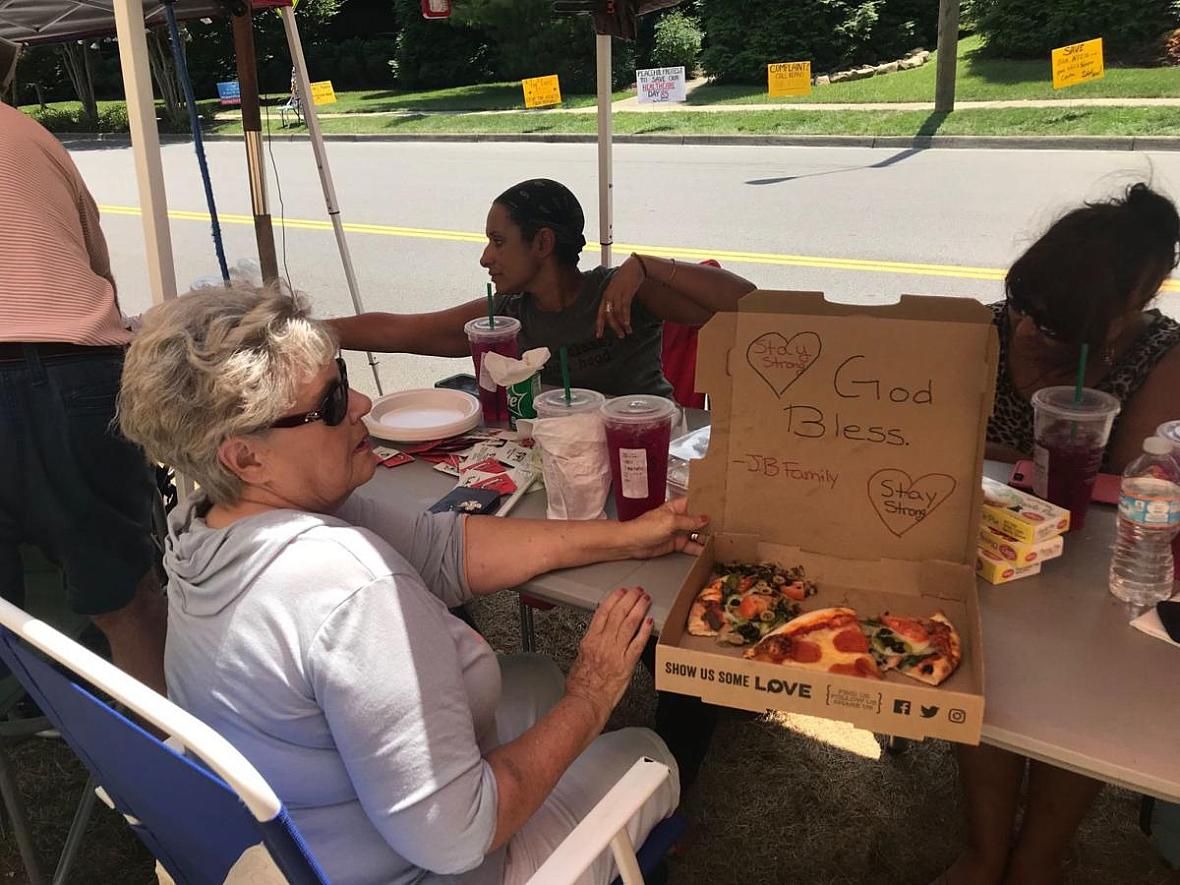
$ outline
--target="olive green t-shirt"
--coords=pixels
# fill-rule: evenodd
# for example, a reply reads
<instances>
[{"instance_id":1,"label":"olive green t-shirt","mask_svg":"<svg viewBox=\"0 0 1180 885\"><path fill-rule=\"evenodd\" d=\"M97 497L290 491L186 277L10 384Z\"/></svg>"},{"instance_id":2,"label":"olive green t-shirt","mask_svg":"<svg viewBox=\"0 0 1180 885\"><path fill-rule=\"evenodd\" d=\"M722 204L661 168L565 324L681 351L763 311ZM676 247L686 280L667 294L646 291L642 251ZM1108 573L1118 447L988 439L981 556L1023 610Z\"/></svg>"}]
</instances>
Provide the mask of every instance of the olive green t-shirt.
<instances>
[{"instance_id":1,"label":"olive green t-shirt","mask_svg":"<svg viewBox=\"0 0 1180 885\"><path fill-rule=\"evenodd\" d=\"M542 382L549 386L562 386L558 352L561 345L568 348L571 386L596 390L608 396L641 393L672 397L672 387L662 372L662 321L648 310L637 297L631 304L632 333L620 339L608 326L602 338L595 337L595 326L603 292L615 270L601 267L583 273L583 287L574 303L559 311L542 311L529 293L499 294L493 303L496 315L513 317L522 323L518 340L520 352L539 347L548 347L553 355L542 371Z\"/></svg>"}]
</instances>

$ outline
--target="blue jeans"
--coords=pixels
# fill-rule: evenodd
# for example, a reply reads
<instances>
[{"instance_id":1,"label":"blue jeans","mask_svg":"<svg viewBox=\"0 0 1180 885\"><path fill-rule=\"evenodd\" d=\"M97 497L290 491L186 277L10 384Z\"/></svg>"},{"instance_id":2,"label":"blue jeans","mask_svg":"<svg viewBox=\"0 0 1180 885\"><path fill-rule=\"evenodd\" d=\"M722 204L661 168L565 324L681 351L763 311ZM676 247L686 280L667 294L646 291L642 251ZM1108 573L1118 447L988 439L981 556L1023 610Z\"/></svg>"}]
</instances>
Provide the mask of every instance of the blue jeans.
<instances>
[{"instance_id":1,"label":"blue jeans","mask_svg":"<svg viewBox=\"0 0 1180 885\"><path fill-rule=\"evenodd\" d=\"M71 609L81 614L96 615L117 611L130 602L142 577L151 569L156 555L151 533L155 491L154 474L142 451L123 437L113 421L124 356L117 348L94 348L94 354L82 352L42 357L35 346L25 346L23 359L0 360L0 596L23 605L23 574L18 547L22 543L34 544L64 569Z\"/></svg>"}]
</instances>

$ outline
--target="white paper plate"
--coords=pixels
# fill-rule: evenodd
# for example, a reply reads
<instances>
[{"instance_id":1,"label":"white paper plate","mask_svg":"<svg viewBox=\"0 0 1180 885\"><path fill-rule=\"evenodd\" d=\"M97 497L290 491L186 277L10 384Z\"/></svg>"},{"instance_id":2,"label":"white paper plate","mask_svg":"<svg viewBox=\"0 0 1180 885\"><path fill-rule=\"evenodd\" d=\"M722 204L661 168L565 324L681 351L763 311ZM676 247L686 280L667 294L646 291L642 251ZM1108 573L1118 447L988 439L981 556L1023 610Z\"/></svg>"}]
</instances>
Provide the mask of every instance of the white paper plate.
<instances>
[{"instance_id":1,"label":"white paper plate","mask_svg":"<svg viewBox=\"0 0 1180 885\"><path fill-rule=\"evenodd\" d=\"M481 420L481 407L477 398L461 391L442 388L429 388L391 393L374 400L370 413L363 418L370 433L380 439L398 442L417 442L447 438L461 434L477 426Z\"/></svg>"}]
</instances>

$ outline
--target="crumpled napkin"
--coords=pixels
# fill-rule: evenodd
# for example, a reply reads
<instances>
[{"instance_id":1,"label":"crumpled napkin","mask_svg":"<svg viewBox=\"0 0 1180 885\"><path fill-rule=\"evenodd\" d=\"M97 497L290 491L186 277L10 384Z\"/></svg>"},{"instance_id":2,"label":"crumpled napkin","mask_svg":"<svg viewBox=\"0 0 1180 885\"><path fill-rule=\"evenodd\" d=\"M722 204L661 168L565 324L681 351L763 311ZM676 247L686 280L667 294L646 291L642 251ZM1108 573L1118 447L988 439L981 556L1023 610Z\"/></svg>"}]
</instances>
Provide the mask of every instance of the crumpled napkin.
<instances>
[{"instance_id":1,"label":"crumpled napkin","mask_svg":"<svg viewBox=\"0 0 1180 885\"><path fill-rule=\"evenodd\" d=\"M1145 613L1130 621L1131 626L1151 636L1164 641L1180 649L1180 644L1170 638L1161 621L1155 605L1152 605ZM1173 600L1180 601L1180 595L1176 595Z\"/></svg>"}]
</instances>

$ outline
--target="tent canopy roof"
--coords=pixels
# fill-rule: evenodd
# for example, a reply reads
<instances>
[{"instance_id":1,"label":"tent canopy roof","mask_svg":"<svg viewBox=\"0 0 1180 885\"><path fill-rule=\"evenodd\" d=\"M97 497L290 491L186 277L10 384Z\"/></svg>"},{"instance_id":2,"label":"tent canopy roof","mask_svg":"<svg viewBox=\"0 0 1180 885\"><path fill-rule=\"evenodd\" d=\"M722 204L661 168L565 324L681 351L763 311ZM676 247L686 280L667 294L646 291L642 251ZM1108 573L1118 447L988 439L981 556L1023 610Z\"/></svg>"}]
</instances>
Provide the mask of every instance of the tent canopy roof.
<instances>
[{"instance_id":1,"label":"tent canopy roof","mask_svg":"<svg viewBox=\"0 0 1180 885\"><path fill-rule=\"evenodd\" d=\"M115 0L0 0L0 37L28 45L86 39L115 33L115 22L113 8ZM224 15L232 4L216 0L175 0L174 7L178 18L182 20ZM149 28L165 24L164 4L159 0L142 0L145 23ZM251 0L254 10L290 5L289 0Z\"/></svg>"}]
</instances>

